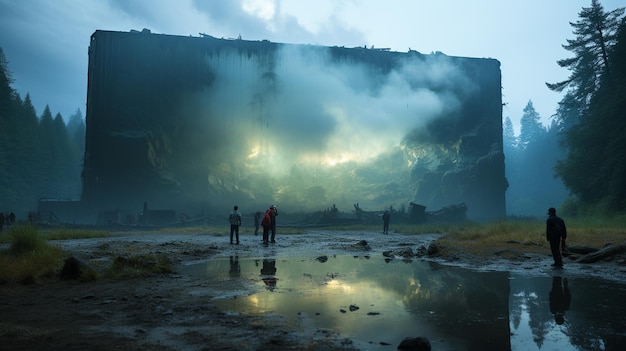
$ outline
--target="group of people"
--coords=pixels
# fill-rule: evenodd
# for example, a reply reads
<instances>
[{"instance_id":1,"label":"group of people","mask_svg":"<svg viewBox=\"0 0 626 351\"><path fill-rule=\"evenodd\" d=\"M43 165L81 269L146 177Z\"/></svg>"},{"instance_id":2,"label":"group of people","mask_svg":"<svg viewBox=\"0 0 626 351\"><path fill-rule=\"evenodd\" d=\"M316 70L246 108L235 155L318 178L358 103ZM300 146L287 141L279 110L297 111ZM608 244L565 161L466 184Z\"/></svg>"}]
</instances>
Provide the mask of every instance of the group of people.
<instances>
[{"instance_id":1,"label":"group of people","mask_svg":"<svg viewBox=\"0 0 626 351\"><path fill-rule=\"evenodd\" d=\"M15 214L12 212L0 212L0 231L1 231L6 227L8 227L14 224L15 224L16 218Z\"/></svg>"},{"instance_id":2,"label":"group of people","mask_svg":"<svg viewBox=\"0 0 626 351\"><path fill-rule=\"evenodd\" d=\"M266 245L270 243L275 243L276 229L276 218L278 215L278 211L276 205L271 205L262 216L260 211L256 212L254 217L255 231L255 236L258 235L259 227L263 226L263 244ZM239 228L242 223L242 217L237 205L235 205L232 212L229 214L230 230L230 244L240 244L239 235ZM237 240L234 243L233 239Z\"/></svg>"}]
</instances>

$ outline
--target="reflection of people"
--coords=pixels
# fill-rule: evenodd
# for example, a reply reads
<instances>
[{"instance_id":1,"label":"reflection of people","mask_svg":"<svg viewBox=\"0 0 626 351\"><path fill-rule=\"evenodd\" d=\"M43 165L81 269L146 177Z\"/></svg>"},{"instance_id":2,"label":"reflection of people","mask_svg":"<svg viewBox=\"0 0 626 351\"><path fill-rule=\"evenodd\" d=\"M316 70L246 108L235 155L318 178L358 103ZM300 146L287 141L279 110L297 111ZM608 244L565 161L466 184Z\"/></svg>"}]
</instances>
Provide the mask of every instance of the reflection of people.
<instances>
[{"instance_id":1,"label":"reflection of people","mask_svg":"<svg viewBox=\"0 0 626 351\"><path fill-rule=\"evenodd\" d=\"M564 323L564 313L569 309L571 301L571 297L569 288L567 278L563 278L559 276L553 277L552 286L551 290L549 294L550 311L554 316L556 323L560 325Z\"/></svg>"},{"instance_id":2,"label":"reflection of people","mask_svg":"<svg viewBox=\"0 0 626 351\"><path fill-rule=\"evenodd\" d=\"M390 214L388 210L385 210L382 217L383 221L383 234L388 234L389 224L390 218Z\"/></svg>"},{"instance_id":3,"label":"reflection of people","mask_svg":"<svg viewBox=\"0 0 626 351\"><path fill-rule=\"evenodd\" d=\"M561 253L561 249L562 241L567 240L567 232L564 220L557 216L556 215L556 208L548 208L548 218L546 222L546 239L550 242L550 246L554 261L553 267L561 268L563 265Z\"/></svg>"},{"instance_id":4,"label":"reflection of people","mask_svg":"<svg viewBox=\"0 0 626 351\"><path fill-rule=\"evenodd\" d=\"M262 279L265 284L269 290L273 290L276 286L277 279L275 276L276 271L275 260L271 259L264 259L262 267L260 272L263 277Z\"/></svg>"},{"instance_id":5,"label":"reflection of people","mask_svg":"<svg viewBox=\"0 0 626 351\"><path fill-rule=\"evenodd\" d=\"M255 230L254 235L257 237L260 224L261 216L261 212L259 211L258 210L255 214L254 218L254 222Z\"/></svg>"},{"instance_id":6,"label":"reflection of people","mask_svg":"<svg viewBox=\"0 0 626 351\"><path fill-rule=\"evenodd\" d=\"M233 244L233 235L235 232L236 236L236 244L240 244L239 237L239 227L241 224L241 215L238 210L238 206L236 205L235 204L233 211L229 214L230 228L230 244Z\"/></svg>"},{"instance_id":7,"label":"reflection of people","mask_svg":"<svg viewBox=\"0 0 626 351\"><path fill-rule=\"evenodd\" d=\"M240 266L238 260L238 256L230 256L230 264L229 275L232 277L239 277L240 275Z\"/></svg>"}]
</instances>

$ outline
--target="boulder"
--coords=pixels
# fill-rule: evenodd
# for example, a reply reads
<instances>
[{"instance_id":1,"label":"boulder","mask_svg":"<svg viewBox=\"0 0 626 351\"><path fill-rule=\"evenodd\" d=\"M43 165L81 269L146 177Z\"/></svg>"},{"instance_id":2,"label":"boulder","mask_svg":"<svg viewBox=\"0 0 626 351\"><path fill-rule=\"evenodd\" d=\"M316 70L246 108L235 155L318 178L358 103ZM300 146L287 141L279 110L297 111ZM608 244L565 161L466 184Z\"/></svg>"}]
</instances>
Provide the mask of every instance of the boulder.
<instances>
[{"instance_id":1,"label":"boulder","mask_svg":"<svg viewBox=\"0 0 626 351\"><path fill-rule=\"evenodd\" d=\"M64 280L76 280L80 278L85 268L83 263L73 256L68 258L64 261L64 265L62 269L60 274L60 278Z\"/></svg>"},{"instance_id":2,"label":"boulder","mask_svg":"<svg viewBox=\"0 0 626 351\"><path fill-rule=\"evenodd\" d=\"M430 343L428 339L424 337L406 337L400 344L397 348L398 350L411 351L430 351L431 347Z\"/></svg>"}]
</instances>

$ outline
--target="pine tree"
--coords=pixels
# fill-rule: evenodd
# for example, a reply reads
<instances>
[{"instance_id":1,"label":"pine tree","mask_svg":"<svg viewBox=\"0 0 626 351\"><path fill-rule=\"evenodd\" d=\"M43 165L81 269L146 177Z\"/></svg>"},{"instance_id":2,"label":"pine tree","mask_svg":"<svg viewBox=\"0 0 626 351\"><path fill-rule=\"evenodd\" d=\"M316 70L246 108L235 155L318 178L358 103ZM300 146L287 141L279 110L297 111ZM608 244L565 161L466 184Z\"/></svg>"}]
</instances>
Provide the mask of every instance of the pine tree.
<instances>
[{"instance_id":1,"label":"pine tree","mask_svg":"<svg viewBox=\"0 0 626 351\"><path fill-rule=\"evenodd\" d=\"M567 88L571 90L572 97L576 100L581 108L585 108L591 100L592 95L599 89L601 76L606 72L607 78L611 80L611 63L608 56L608 49L615 44L617 31L621 23L625 8L618 8L609 12L605 12L603 7L598 0L592 0L591 7L584 7L579 13L579 21L570 24L574 29L575 39L568 39L563 48L574 53L574 57L557 61L558 65L571 71L570 77L564 81L556 83L546 83L550 89L559 92Z\"/></svg>"},{"instance_id":2,"label":"pine tree","mask_svg":"<svg viewBox=\"0 0 626 351\"><path fill-rule=\"evenodd\" d=\"M604 84L593 96L587 112L580 118L579 122L571 127L566 134L566 145L569 152L566 158L557 165L557 172L568 187L584 204L603 205L602 212L626 210L626 165L623 161L626 157L626 119L623 114L626 109L626 21L620 28L617 43L612 47L608 48L609 60L613 64L611 72L607 72L601 79L612 83Z\"/></svg>"},{"instance_id":3,"label":"pine tree","mask_svg":"<svg viewBox=\"0 0 626 351\"><path fill-rule=\"evenodd\" d=\"M503 146L506 155L506 150L514 150L517 146L517 138L514 131L513 125L511 119L507 116L505 119L503 129Z\"/></svg>"},{"instance_id":4,"label":"pine tree","mask_svg":"<svg viewBox=\"0 0 626 351\"><path fill-rule=\"evenodd\" d=\"M523 111L523 114L520 123L520 135L519 140L521 149L526 149L528 145L533 143L542 138L543 134L545 134L545 129L541 123L540 119L540 115L535 110L531 100L530 99Z\"/></svg>"}]
</instances>

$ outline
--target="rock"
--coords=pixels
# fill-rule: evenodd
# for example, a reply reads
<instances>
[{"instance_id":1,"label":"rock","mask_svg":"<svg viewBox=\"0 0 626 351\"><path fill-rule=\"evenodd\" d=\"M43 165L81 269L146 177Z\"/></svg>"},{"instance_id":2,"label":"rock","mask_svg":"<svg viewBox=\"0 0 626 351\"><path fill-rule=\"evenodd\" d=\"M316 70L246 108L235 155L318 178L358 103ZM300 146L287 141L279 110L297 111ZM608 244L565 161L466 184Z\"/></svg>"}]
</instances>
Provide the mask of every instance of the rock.
<instances>
[{"instance_id":1,"label":"rock","mask_svg":"<svg viewBox=\"0 0 626 351\"><path fill-rule=\"evenodd\" d=\"M323 256L317 257L316 260L322 263L326 262L328 259L329 258L325 255Z\"/></svg>"},{"instance_id":2,"label":"rock","mask_svg":"<svg viewBox=\"0 0 626 351\"><path fill-rule=\"evenodd\" d=\"M361 309L358 306L354 305L350 305L349 308L349 309L351 312Z\"/></svg>"},{"instance_id":3,"label":"rock","mask_svg":"<svg viewBox=\"0 0 626 351\"><path fill-rule=\"evenodd\" d=\"M412 338L407 336L400 344L397 348L398 350L413 351L430 351L431 347L430 343L428 339L424 337L416 337Z\"/></svg>"},{"instance_id":4,"label":"rock","mask_svg":"<svg viewBox=\"0 0 626 351\"><path fill-rule=\"evenodd\" d=\"M66 259L63 267L60 274L60 278L64 280L75 280L80 278L84 270L84 265L76 258L73 256Z\"/></svg>"},{"instance_id":5,"label":"rock","mask_svg":"<svg viewBox=\"0 0 626 351\"><path fill-rule=\"evenodd\" d=\"M394 258L395 257L393 253L393 251L389 250L385 250L387 251L383 251L383 253L382 253L384 257Z\"/></svg>"},{"instance_id":6,"label":"rock","mask_svg":"<svg viewBox=\"0 0 626 351\"><path fill-rule=\"evenodd\" d=\"M398 254L403 257L406 258L411 258L415 256L411 248L403 248Z\"/></svg>"},{"instance_id":7,"label":"rock","mask_svg":"<svg viewBox=\"0 0 626 351\"><path fill-rule=\"evenodd\" d=\"M436 255L441 252L441 248L437 243L433 243L428 246L428 251L427 249L428 256L432 256Z\"/></svg>"},{"instance_id":8,"label":"rock","mask_svg":"<svg viewBox=\"0 0 626 351\"><path fill-rule=\"evenodd\" d=\"M425 245L421 245L420 247L416 249L415 253L416 257L422 257L428 255L428 249Z\"/></svg>"},{"instance_id":9,"label":"rock","mask_svg":"<svg viewBox=\"0 0 626 351\"><path fill-rule=\"evenodd\" d=\"M360 241L356 243L351 245L351 248L356 251L370 251L371 249L371 247L366 240L360 240Z\"/></svg>"}]
</instances>

